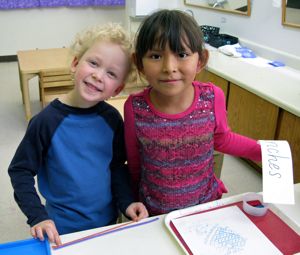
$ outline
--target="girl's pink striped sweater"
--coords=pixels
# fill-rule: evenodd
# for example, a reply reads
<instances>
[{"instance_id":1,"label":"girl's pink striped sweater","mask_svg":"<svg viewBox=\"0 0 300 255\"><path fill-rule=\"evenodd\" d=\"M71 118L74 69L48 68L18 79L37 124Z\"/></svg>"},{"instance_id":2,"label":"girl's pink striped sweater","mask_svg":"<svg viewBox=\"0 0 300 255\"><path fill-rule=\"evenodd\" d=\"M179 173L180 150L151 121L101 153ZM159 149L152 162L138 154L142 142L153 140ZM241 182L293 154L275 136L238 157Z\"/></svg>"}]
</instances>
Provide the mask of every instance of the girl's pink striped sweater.
<instances>
[{"instance_id":1,"label":"girl's pink striped sweater","mask_svg":"<svg viewBox=\"0 0 300 255\"><path fill-rule=\"evenodd\" d=\"M184 112L172 115L158 112L151 103L149 95L151 88L147 88L142 92L130 96L125 103L125 136L129 168L134 192L140 201L144 203L151 215L156 215L214 200L220 198L226 189L221 181L217 179L213 173L213 150L257 161L261 161L261 151L260 146L256 141L232 132L227 125L227 121L224 95L221 89L210 83L194 82L194 103Z\"/></svg>"}]
</instances>

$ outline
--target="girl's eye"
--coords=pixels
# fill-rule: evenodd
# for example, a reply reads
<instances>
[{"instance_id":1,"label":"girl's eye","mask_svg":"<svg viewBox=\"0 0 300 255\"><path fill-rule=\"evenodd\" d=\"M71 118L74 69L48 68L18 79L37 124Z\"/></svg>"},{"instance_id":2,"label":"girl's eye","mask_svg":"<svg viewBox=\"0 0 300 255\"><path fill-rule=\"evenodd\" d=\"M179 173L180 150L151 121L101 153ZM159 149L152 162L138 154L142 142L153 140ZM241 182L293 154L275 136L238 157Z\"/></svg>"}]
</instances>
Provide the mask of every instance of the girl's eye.
<instances>
[{"instance_id":1,"label":"girl's eye","mask_svg":"<svg viewBox=\"0 0 300 255\"><path fill-rule=\"evenodd\" d=\"M157 60L161 58L162 57L158 54L151 54L149 57L152 59Z\"/></svg>"},{"instance_id":2,"label":"girl's eye","mask_svg":"<svg viewBox=\"0 0 300 255\"><path fill-rule=\"evenodd\" d=\"M179 55L178 56L181 58L185 58L189 56L189 54L185 52L181 52L177 54Z\"/></svg>"}]
</instances>

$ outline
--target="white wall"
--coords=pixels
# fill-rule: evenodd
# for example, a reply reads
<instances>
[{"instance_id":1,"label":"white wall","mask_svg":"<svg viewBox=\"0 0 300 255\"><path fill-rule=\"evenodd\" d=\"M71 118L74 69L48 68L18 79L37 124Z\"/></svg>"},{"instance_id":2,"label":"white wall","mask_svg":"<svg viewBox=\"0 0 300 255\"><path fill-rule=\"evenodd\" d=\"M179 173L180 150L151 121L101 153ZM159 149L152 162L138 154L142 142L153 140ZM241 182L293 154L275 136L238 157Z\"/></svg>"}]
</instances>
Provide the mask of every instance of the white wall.
<instances>
[{"instance_id":1,"label":"white wall","mask_svg":"<svg viewBox=\"0 0 300 255\"><path fill-rule=\"evenodd\" d=\"M109 21L116 22L124 24L125 18L125 8L53 8L31 9L8 10L0 11L0 56L11 55L16 55L17 50L22 50L40 48L49 48L69 46L73 39L75 34L87 26L99 23L105 23Z\"/></svg>"},{"instance_id":2,"label":"white wall","mask_svg":"<svg viewBox=\"0 0 300 255\"><path fill-rule=\"evenodd\" d=\"M133 17L132 14L134 12L132 9L134 5L134 2L140 1L142 4L144 0L126 0L126 10L125 26L128 30L133 36L135 35L142 20L142 17ZM174 0L168 1L158 0L157 7L159 9L175 9L179 7L182 0ZM154 9L147 11L151 13L156 10ZM156 1L154 5L151 6L156 6ZM152 1L150 0L146 0L150 2ZM154 3L153 0L152 3Z\"/></svg>"},{"instance_id":3,"label":"white wall","mask_svg":"<svg viewBox=\"0 0 300 255\"><path fill-rule=\"evenodd\" d=\"M294 28L282 26L281 21L281 8L275 8L272 4L273 0L252 0L252 8L250 17L241 15L237 15L228 13L188 6L184 5L182 0L180 7L185 9L187 8L193 10L196 19L200 25L211 25L220 27L220 33L224 33L234 35L240 38L244 42L256 50L261 55L265 55L267 57L275 58L282 54L287 56L288 58L283 57L284 60L289 61L293 58L298 62L300 61L300 28Z\"/></svg>"},{"instance_id":4,"label":"white wall","mask_svg":"<svg viewBox=\"0 0 300 255\"><path fill-rule=\"evenodd\" d=\"M33 9L4 11L0 11L0 32L1 36L0 45L0 55L15 55L16 51L21 49L44 48L68 46L76 33L87 25L110 21L124 23L125 26L128 19L125 8L110 9L104 8L49 8L45 9ZM271 53L267 57L276 58L277 55L283 54L300 61L300 28L292 28L281 25L281 8L276 8L272 6L273 0L252 0L252 11L250 17L226 13L194 7L184 5L184 0L173 0L169 1L159 0L159 8L169 8L192 9L195 17L199 24L204 24L216 26L221 28L220 32L235 35L256 49L258 54L262 54Z\"/></svg>"}]
</instances>

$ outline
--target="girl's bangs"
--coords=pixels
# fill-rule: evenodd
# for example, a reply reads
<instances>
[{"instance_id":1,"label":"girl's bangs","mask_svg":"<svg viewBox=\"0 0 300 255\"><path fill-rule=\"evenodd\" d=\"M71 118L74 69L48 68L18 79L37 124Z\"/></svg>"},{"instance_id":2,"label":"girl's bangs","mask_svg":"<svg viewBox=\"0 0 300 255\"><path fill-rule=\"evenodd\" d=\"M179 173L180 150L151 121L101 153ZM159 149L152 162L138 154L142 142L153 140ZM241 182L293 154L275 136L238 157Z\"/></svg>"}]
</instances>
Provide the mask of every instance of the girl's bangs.
<instances>
[{"instance_id":1,"label":"girl's bangs","mask_svg":"<svg viewBox=\"0 0 300 255\"><path fill-rule=\"evenodd\" d=\"M165 49L167 43L168 43L171 50L176 53L180 53L180 52L184 51L185 47L183 46L189 47L189 43L186 37L183 32L180 31L180 29L176 31L177 30L171 29L160 29L156 34L155 38L153 39L152 48L156 48L161 50Z\"/></svg>"}]
</instances>

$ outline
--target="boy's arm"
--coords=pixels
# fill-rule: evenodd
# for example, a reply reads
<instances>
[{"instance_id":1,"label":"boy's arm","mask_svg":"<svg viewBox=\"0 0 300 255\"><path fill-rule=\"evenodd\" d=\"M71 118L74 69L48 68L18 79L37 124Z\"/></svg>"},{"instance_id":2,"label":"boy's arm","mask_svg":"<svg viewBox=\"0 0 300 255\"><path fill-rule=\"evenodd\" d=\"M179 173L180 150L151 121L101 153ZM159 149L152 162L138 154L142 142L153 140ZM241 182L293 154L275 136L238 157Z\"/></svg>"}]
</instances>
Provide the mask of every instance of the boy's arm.
<instances>
[{"instance_id":1,"label":"boy's arm","mask_svg":"<svg viewBox=\"0 0 300 255\"><path fill-rule=\"evenodd\" d=\"M45 239L45 235L47 236L49 241L53 243L56 243L56 245L61 245L62 243L58 232L55 225L54 221L50 220L46 220L42 221L32 227L31 226L30 232L34 239L38 238L42 241L46 240Z\"/></svg>"},{"instance_id":2,"label":"boy's arm","mask_svg":"<svg viewBox=\"0 0 300 255\"><path fill-rule=\"evenodd\" d=\"M112 169L112 175L111 179L112 187L112 192L115 202L116 200L117 206L124 215L125 215L126 210L130 204L134 202L133 194L129 185L129 178L127 165L124 164L124 167L120 166L116 168Z\"/></svg>"},{"instance_id":3,"label":"boy's arm","mask_svg":"<svg viewBox=\"0 0 300 255\"><path fill-rule=\"evenodd\" d=\"M111 178L112 192L114 199L116 202L118 207L124 215L127 208L130 204L134 202L132 191L129 184L129 177L128 168L126 164L125 165L126 159L126 155L124 139L124 125L121 117L117 120L118 124L116 126L113 143L113 158L110 165L111 171Z\"/></svg>"},{"instance_id":4,"label":"boy's arm","mask_svg":"<svg viewBox=\"0 0 300 255\"><path fill-rule=\"evenodd\" d=\"M29 126L23 139L18 147L16 152L8 169L9 174L14 191L14 197L18 205L27 218L27 222L31 227L44 220L49 219L47 212L42 204L40 199L35 188L35 183L34 176L36 176L41 160L42 155L41 148L41 144L38 133L34 132L36 131L34 125L31 123Z\"/></svg>"},{"instance_id":5,"label":"boy's arm","mask_svg":"<svg viewBox=\"0 0 300 255\"><path fill-rule=\"evenodd\" d=\"M127 217L134 221L138 221L149 216L148 212L145 206L140 202L134 202L134 199L132 191L129 185L129 180L128 167L124 163L124 167L120 167L116 168L112 171L112 192L115 199L118 207L123 214Z\"/></svg>"},{"instance_id":6,"label":"boy's arm","mask_svg":"<svg viewBox=\"0 0 300 255\"><path fill-rule=\"evenodd\" d=\"M228 126L227 121L227 114L224 94L222 90L214 85L215 99L215 107L216 125L214 137L214 148L219 151L228 154L239 157L241 157L256 161L261 161L261 148L257 141L242 135L232 132Z\"/></svg>"},{"instance_id":7,"label":"boy's arm","mask_svg":"<svg viewBox=\"0 0 300 255\"><path fill-rule=\"evenodd\" d=\"M122 212L126 216L131 219L135 221L148 217L148 212L146 208L142 203L138 202L134 202L134 198L130 184L130 177L127 164L125 164L126 160L126 156L124 136L124 125L123 121L120 116L116 121L117 125L116 125L114 138L113 145L113 159L110 166L112 171L112 193L118 207ZM136 198L137 201L137 195Z\"/></svg>"}]
</instances>

